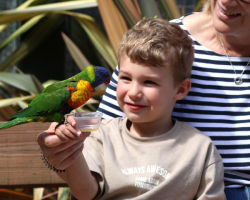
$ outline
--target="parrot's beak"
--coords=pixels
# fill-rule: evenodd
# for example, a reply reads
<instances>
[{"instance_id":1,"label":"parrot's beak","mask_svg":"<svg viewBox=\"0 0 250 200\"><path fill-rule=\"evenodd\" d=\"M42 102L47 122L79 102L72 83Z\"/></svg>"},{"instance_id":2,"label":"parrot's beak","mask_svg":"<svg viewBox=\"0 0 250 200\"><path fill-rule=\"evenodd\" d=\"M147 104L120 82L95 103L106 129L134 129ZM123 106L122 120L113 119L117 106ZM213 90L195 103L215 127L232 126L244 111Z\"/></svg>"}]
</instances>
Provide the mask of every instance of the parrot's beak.
<instances>
[{"instance_id":1,"label":"parrot's beak","mask_svg":"<svg viewBox=\"0 0 250 200\"><path fill-rule=\"evenodd\" d=\"M106 83L108 85L110 82L110 77L108 78L103 82Z\"/></svg>"}]
</instances>

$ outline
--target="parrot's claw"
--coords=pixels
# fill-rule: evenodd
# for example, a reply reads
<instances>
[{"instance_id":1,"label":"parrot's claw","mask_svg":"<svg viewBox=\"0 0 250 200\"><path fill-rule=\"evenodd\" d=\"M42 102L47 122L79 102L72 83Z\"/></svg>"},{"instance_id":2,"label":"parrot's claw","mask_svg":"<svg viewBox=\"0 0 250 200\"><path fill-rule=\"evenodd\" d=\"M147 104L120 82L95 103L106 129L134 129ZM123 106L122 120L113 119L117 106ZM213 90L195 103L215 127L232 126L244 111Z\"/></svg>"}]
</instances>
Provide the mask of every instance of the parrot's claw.
<instances>
[{"instance_id":1,"label":"parrot's claw","mask_svg":"<svg viewBox=\"0 0 250 200\"><path fill-rule=\"evenodd\" d=\"M64 124L67 125L68 125L67 118L69 116L76 115L74 114L76 113L72 112L68 114L65 114L64 117Z\"/></svg>"},{"instance_id":2,"label":"parrot's claw","mask_svg":"<svg viewBox=\"0 0 250 200\"><path fill-rule=\"evenodd\" d=\"M69 123L67 121L67 117L69 116L76 115L74 114L76 113L72 112L68 114L65 114L64 116L64 120L63 120L56 125L54 130L56 130L59 126L63 124L68 125Z\"/></svg>"}]
</instances>

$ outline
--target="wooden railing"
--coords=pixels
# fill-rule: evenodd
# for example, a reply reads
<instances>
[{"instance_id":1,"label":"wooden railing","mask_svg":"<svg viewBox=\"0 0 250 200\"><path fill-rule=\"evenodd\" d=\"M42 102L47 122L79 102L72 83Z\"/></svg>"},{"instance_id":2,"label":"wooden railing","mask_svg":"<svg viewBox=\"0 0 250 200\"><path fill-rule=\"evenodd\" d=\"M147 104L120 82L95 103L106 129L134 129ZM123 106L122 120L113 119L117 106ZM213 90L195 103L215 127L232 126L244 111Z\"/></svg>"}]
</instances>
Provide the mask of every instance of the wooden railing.
<instances>
[{"instance_id":1,"label":"wooden railing","mask_svg":"<svg viewBox=\"0 0 250 200\"><path fill-rule=\"evenodd\" d=\"M40 149L37 143L37 137L39 133L47 129L50 123L29 123L9 128L0 130L0 188L7 188L48 187L67 187L66 183L53 171L48 168L43 162Z\"/></svg>"}]
</instances>

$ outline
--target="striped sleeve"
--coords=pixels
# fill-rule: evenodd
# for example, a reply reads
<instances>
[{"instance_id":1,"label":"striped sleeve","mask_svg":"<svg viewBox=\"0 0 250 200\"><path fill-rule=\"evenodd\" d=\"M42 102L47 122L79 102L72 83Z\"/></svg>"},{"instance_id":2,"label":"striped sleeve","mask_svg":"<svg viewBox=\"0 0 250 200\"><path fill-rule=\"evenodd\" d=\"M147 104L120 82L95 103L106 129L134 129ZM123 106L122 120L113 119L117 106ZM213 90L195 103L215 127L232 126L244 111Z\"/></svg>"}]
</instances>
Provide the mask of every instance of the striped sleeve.
<instances>
[{"instance_id":1,"label":"striped sleeve","mask_svg":"<svg viewBox=\"0 0 250 200\"><path fill-rule=\"evenodd\" d=\"M121 110L117 102L116 97L116 91L118 79L118 66L117 66L112 75L112 77L109 85L108 86L97 111L103 113L103 118L106 119L110 119L118 117L122 117L125 116L124 112Z\"/></svg>"}]
</instances>

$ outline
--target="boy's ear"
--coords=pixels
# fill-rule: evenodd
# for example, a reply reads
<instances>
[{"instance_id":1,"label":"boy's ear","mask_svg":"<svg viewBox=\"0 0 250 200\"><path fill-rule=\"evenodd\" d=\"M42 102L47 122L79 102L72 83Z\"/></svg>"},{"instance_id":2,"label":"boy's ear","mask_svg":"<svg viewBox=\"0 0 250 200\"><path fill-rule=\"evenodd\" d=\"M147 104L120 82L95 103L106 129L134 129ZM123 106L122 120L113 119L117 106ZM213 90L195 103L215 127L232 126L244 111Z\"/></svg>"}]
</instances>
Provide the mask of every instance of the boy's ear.
<instances>
[{"instance_id":1,"label":"boy's ear","mask_svg":"<svg viewBox=\"0 0 250 200\"><path fill-rule=\"evenodd\" d=\"M177 93L175 94L174 99L176 100L180 100L184 98L188 93L191 87L191 80L189 78L185 78L187 79L184 79L178 87Z\"/></svg>"}]
</instances>

